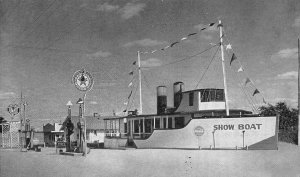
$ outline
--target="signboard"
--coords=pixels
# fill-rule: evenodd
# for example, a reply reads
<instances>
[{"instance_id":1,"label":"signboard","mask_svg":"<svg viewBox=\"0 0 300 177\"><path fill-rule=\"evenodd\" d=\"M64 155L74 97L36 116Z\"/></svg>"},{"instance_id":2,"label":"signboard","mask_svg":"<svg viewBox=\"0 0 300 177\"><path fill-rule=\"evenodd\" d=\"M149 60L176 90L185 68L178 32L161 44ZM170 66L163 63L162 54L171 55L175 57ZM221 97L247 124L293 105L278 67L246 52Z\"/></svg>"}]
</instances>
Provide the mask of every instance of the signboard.
<instances>
[{"instance_id":1,"label":"signboard","mask_svg":"<svg viewBox=\"0 0 300 177\"><path fill-rule=\"evenodd\" d=\"M81 70L79 70L75 72L73 76L72 81L77 89L81 91L88 91L92 88L93 84L93 82L94 82L91 74L83 69Z\"/></svg>"},{"instance_id":2,"label":"signboard","mask_svg":"<svg viewBox=\"0 0 300 177\"><path fill-rule=\"evenodd\" d=\"M59 148L65 148L66 146L66 142L62 141L57 141L56 143L56 147Z\"/></svg>"},{"instance_id":3,"label":"signboard","mask_svg":"<svg viewBox=\"0 0 300 177\"><path fill-rule=\"evenodd\" d=\"M197 136L202 136L204 133L205 132L203 127L199 126L198 126L194 128L194 134Z\"/></svg>"},{"instance_id":4,"label":"signboard","mask_svg":"<svg viewBox=\"0 0 300 177\"><path fill-rule=\"evenodd\" d=\"M20 113L20 107L16 104L10 104L7 109L7 110L9 113L10 114L13 116L14 116Z\"/></svg>"}]
</instances>

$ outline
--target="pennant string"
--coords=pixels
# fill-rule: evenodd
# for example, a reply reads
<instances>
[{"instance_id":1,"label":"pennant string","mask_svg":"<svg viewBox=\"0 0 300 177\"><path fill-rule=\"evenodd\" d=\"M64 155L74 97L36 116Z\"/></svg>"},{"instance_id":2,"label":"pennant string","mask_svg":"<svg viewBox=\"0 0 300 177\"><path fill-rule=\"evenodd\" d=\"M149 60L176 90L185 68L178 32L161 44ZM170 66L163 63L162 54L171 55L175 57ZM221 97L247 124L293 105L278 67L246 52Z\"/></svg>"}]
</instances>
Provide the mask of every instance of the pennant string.
<instances>
[{"instance_id":1,"label":"pennant string","mask_svg":"<svg viewBox=\"0 0 300 177\"><path fill-rule=\"evenodd\" d=\"M189 38L187 37L193 36L199 33L195 32L193 33L191 33L186 36L181 38L179 41L174 42L167 46L158 50L155 50L142 52L139 53L144 54L150 53L152 54L158 51L164 51L169 48L172 47L177 44L180 43L180 41L182 41L186 40L187 39ZM202 31L208 29L208 27L210 27L216 24L214 23L209 23L209 24L205 26L207 27L203 27L200 31Z\"/></svg>"}]
</instances>

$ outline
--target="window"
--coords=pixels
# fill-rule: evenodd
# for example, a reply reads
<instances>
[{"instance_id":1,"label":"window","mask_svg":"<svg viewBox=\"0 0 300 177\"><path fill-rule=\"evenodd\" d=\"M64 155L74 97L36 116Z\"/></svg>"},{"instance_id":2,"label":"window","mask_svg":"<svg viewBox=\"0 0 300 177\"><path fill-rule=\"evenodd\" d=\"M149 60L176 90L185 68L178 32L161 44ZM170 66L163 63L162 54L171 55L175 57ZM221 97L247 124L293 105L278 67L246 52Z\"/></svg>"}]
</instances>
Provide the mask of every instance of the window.
<instances>
[{"instance_id":1,"label":"window","mask_svg":"<svg viewBox=\"0 0 300 177\"><path fill-rule=\"evenodd\" d=\"M151 123L152 119L145 119L145 132L147 133L151 133Z\"/></svg>"},{"instance_id":2,"label":"window","mask_svg":"<svg viewBox=\"0 0 300 177\"><path fill-rule=\"evenodd\" d=\"M166 119L168 118L163 118L163 127L164 129L167 128L166 122L167 124Z\"/></svg>"},{"instance_id":3,"label":"window","mask_svg":"<svg viewBox=\"0 0 300 177\"><path fill-rule=\"evenodd\" d=\"M173 128L172 125L172 118L170 116L168 119L168 128Z\"/></svg>"},{"instance_id":4,"label":"window","mask_svg":"<svg viewBox=\"0 0 300 177\"><path fill-rule=\"evenodd\" d=\"M139 133L139 120L134 120L134 133Z\"/></svg>"},{"instance_id":5,"label":"window","mask_svg":"<svg viewBox=\"0 0 300 177\"><path fill-rule=\"evenodd\" d=\"M155 128L160 128L160 118L155 118Z\"/></svg>"},{"instance_id":6,"label":"window","mask_svg":"<svg viewBox=\"0 0 300 177\"><path fill-rule=\"evenodd\" d=\"M212 89L208 90L203 90L201 93L201 102L212 102L210 101L217 102L223 101L225 100L224 97L224 90L222 89Z\"/></svg>"},{"instance_id":7,"label":"window","mask_svg":"<svg viewBox=\"0 0 300 177\"><path fill-rule=\"evenodd\" d=\"M143 121L145 120L141 119L140 122L140 129L142 133L143 131Z\"/></svg>"},{"instance_id":8,"label":"window","mask_svg":"<svg viewBox=\"0 0 300 177\"><path fill-rule=\"evenodd\" d=\"M127 133L127 123L124 123L124 133Z\"/></svg>"},{"instance_id":9,"label":"window","mask_svg":"<svg viewBox=\"0 0 300 177\"><path fill-rule=\"evenodd\" d=\"M194 98L194 93L192 92L190 93L189 94L189 106L193 106Z\"/></svg>"},{"instance_id":10,"label":"window","mask_svg":"<svg viewBox=\"0 0 300 177\"><path fill-rule=\"evenodd\" d=\"M184 126L184 117L175 117L175 128L183 128Z\"/></svg>"}]
</instances>

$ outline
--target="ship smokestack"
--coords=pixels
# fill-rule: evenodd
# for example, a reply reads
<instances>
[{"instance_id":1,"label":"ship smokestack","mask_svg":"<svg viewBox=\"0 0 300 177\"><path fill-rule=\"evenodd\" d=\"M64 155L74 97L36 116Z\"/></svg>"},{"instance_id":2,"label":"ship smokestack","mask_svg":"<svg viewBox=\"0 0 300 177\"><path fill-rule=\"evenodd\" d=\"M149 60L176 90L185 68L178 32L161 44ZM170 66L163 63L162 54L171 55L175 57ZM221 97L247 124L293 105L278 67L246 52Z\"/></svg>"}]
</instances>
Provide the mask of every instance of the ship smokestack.
<instances>
[{"instance_id":1,"label":"ship smokestack","mask_svg":"<svg viewBox=\"0 0 300 177\"><path fill-rule=\"evenodd\" d=\"M177 108L178 108L181 102L182 98L182 93L184 90L184 83L182 82L176 82L173 84L174 98L174 107Z\"/></svg>"},{"instance_id":2,"label":"ship smokestack","mask_svg":"<svg viewBox=\"0 0 300 177\"><path fill-rule=\"evenodd\" d=\"M165 112L166 107L167 109L167 90L166 86L158 86L157 89L157 113L158 115L166 113Z\"/></svg>"}]
</instances>

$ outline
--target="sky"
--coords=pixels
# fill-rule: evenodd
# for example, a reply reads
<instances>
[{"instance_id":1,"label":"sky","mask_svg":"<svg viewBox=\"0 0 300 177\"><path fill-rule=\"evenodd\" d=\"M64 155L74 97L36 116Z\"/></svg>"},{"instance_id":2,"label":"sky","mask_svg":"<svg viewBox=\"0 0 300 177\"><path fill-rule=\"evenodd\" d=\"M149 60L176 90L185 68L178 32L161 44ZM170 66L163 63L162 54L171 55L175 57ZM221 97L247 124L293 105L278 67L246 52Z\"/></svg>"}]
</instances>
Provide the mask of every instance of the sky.
<instances>
[{"instance_id":1,"label":"sky","mask_svg":"<svg viewBox=\"0 0 300 177\"><path fill-rule=\"evenodd\" d=\"M300 0L255 0L251 1L229 0L121 0L42 0L38 1L30 0L1 0L0 8L0 115L8 119L18 120L18 116L12 117L7 112L8 105L19 103L21 91L27 103L26 117L33 121L44 121L53 122L61 120L67 116L67 109L66 104L69 100L73 103L72 114L77 116L78 110L77 100L84 95L84 92L77 90L72 82L72 77L75 72L83 68L92 74L94 81L93 88L87 92L85 104L87 116L97 112L101 115L112 115L114 111L121 116L124 109L131 110L139 107L139 100L136 65L132 63L137 60L137 51L141 51L143 114L156 113L156 87L160 85L168 86L168 106L173 107L172 84L177 81L182 81L185 85L185 90L192 90L198 88L223 88L221 56L218 46L212 46L219 43L219 31L215 25L203 31L200 29L211 23L217 23L222 20L224 31L224 44L225 48L230 44L231 48L225 49L225 59L227 75L229 103L230 108L239 108L250 110L255 106L263 105L263 100L270 104L274 104L279 101L285 101L290 107L297 107L297 81L298 77L297 46L297 40L300 30ZM166 50L159 49L177 41L181 42ZM198 33L183 41L179 40L191 33ZM233 52L238 59L229 64ZM242 66L244 71L240 73L235 72ZM259 90L259 94L251 95L255 89ZM245 84L245 78L249 78L251 82ZM157 49L160 50L154 53L146 53ZM128 75L130 71L134 71L134 75ZM132 95L127 99L132 89Z\"/></svg>"}]
</instances>

